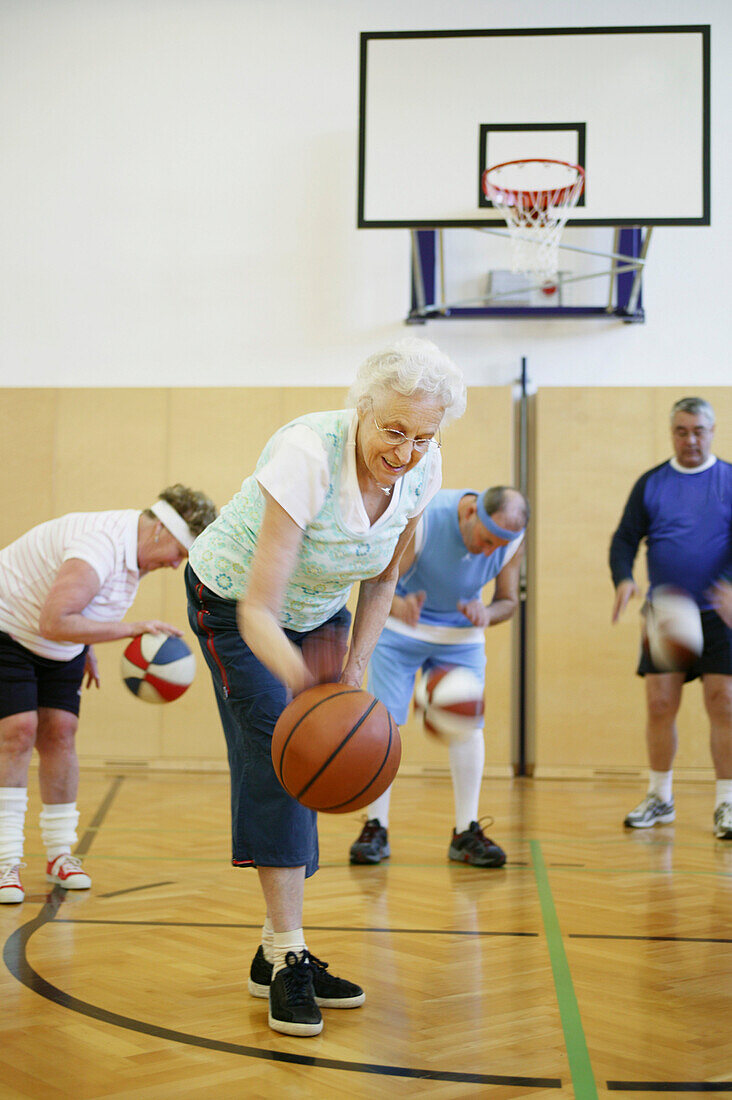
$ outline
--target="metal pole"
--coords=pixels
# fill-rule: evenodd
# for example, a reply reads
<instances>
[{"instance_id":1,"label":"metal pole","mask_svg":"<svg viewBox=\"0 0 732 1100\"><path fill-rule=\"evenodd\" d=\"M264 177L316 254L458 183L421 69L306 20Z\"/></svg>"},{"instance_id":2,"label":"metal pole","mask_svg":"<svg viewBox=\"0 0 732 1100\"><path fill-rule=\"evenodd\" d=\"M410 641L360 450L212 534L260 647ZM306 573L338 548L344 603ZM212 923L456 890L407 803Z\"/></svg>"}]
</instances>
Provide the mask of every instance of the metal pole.
<instances>
[{"instance_id":1,"label":"metal pole","mask_svg":"<svg viewBox=\"0 0 732 1100\"><path fill-rule=\"evenodd\" d=\"M526 774L527 758L526 746L527 734L527 671L526 667L527 655L526 572L527 560L525 555L521 566L518 617L518 689L517 712L518 752L517 768L519 777ZM518 469L520 490L528 500L528 425L527 362L526 357L522 357L521 365L519 412Z\"/></svg>"}]
</instances>

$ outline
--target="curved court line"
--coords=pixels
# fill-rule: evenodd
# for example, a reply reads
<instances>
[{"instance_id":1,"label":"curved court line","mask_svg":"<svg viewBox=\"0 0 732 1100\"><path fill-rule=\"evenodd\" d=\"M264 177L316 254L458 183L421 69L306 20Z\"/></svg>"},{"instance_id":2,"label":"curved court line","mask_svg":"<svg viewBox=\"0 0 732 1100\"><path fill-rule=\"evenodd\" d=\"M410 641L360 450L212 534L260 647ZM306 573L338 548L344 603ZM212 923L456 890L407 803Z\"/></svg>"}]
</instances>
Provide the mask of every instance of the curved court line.
<instances>
[{"instance_id":1,"label":"curved court line","mask_svg":"<svg viewBox=\"0 0 732 1100\"><path fill-rule=\"evenodd\" d=\"M67 892L56 886L37 916L13 932L4 945L3 958L8 971L22 984L47 1000L85 1016L129 1030L182 1044L260 1059L351 1072L416 1079L535 1088L562 1088L561 1079L541 1078L444 1071L355 1062L278 1052L211 1039L158 1026L100 1008L64 992L41 977L28 963L26 951L28 942L37 929L53 921Z\"/></svg>"}]
</instances>

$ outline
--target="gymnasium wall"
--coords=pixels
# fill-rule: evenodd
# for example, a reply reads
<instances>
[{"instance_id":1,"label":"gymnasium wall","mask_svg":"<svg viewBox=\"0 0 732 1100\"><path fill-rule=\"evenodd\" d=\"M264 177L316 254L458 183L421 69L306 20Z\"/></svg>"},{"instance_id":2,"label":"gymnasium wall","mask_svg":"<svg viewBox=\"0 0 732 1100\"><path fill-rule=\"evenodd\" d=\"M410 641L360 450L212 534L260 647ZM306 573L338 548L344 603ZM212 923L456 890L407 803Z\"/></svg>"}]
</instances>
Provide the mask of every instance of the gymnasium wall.
<instances>
[{"instance_id":1,"label":"gymnasium wall","mask_svg":"<svg viewBox=\"0 0 732 1100\"><path fill-rule=\"evenodd\" d=\"M532 532L532 577L529 587L531 715L528 728L533 742L530 754L536 776L622 777L646 772L643 681L634 675L640 640L640 599L631 602L616 626L609 624L614 594L608 567L609 543L636 478L671 455L668 411L685 390L667 387L612 387L578 388L559 387L540 390L535 399L535 521ZM700 682L686 688L679 718L679 750L673 770L679 777L712 777L709 753L709 726L703 710ZM732 459L732 388L704 387L704 396L714 405L717 420L713 452ZM645 549L637 557L635 579L645 592Z\"/></svg>"},{"instance_id":2,"label":"gymnasium wall","mask_svg":"<svg viewBox=\"0 0 732 1100\"><path fill-rule=\"evenodd\" d=\"M647 322L633 327L617 321L435 321L419 332L436 340L463 366L472 385L511 384L525 354L534 385L726 385L728 376L726 317L732 150L724 129L732 111L732 9L727 0L646 0L640 12L635 0L600 3L480 0L205 0L4 0L0 5L0 130L4 152L0 193L0 386L119 387L344 385L363 356L403 333L409 293L409 231L356 229L359 32L408 29L710 23L712 27L712 227L656 228L650 248L644 294ZM524 86L533 82L540 103L541 81L530 71L515 74ZM415 189L429 186L429 179L414 179Z\"/></svg>"},{"instance_id":3,"label":"gymnasium wall","mask_svg":"<svg viewBox=\"0 0 732 1100\"><path fill-rule=\"evenodd\" d=\"M0 545L5 545L34 524L65 512L148 507L164 486L179 481L205 491L220 506L229 500L252 469L266 440L279 426L306 412L343 407L346 391L335 387L244 387L201 389L13 389L3 394L6 418L0 438L0 491L5 505L0 516ZM160 570L143 578L129 619L159 618L180 626L198 659L197 677L184 696L169 706L148 705L130 694L120 679L119 662L125 643L107 643L96 647L103 687L84 691L77 745L83 765L119 764L140 768L225 769L224 743L208 673L187 622L182 571ZM513 395L510 387L471 389L467 414L443 433L444 486L482 488L511 482L513 454ZM487 773L510 774L513 694L511 625L502 625L486 634L489 694ZM446 772L446 749L423 733L420 722L412 718L403 730L403 772Z\"/></svg>"}]
</instances>

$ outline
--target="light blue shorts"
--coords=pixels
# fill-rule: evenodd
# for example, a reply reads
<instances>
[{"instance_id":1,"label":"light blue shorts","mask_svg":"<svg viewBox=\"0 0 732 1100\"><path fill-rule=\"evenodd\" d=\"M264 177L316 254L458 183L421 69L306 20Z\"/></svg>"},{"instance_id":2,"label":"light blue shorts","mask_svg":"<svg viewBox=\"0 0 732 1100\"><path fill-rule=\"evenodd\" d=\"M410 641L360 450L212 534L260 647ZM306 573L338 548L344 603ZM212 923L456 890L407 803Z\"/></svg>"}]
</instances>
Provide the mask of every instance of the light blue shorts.
<instances>
[{"instance_id":1,"label":"light blue shorts","mask_svg":"<svg viewBox=\"0 0 732 1100\"><path fill-rule=\"evenodd\" d=\"M417 671L421 669L425 672L432 668L447 665L455 665L469 669L484 683L486 660L483 644L436 644L409 637L384 628L368 666L367 689L385 705L399 726L407 721Z\"/></svg>"}]
</instances>

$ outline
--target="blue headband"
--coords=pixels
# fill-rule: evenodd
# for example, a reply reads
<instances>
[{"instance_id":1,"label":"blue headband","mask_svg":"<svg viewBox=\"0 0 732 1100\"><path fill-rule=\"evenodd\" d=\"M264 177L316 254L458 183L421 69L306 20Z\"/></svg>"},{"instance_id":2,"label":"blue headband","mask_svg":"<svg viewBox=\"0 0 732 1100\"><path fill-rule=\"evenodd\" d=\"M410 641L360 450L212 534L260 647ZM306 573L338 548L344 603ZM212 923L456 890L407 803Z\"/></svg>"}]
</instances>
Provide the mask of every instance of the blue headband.
<instances>
[{"instance_id":1,"label":"blue headband","mask_svg":"<svg viewBox=\"0 0 732 1100\"><path fill-rule=\"evenodd\" d=\"M478 517L481 523L493 534L500 538L510 542L515 540L523 535L525 529L523 528L518 531L512 531L501 527L495 523L484 507L481 496L477 496L476 508Z\"/></svg>"}]
</instances>

